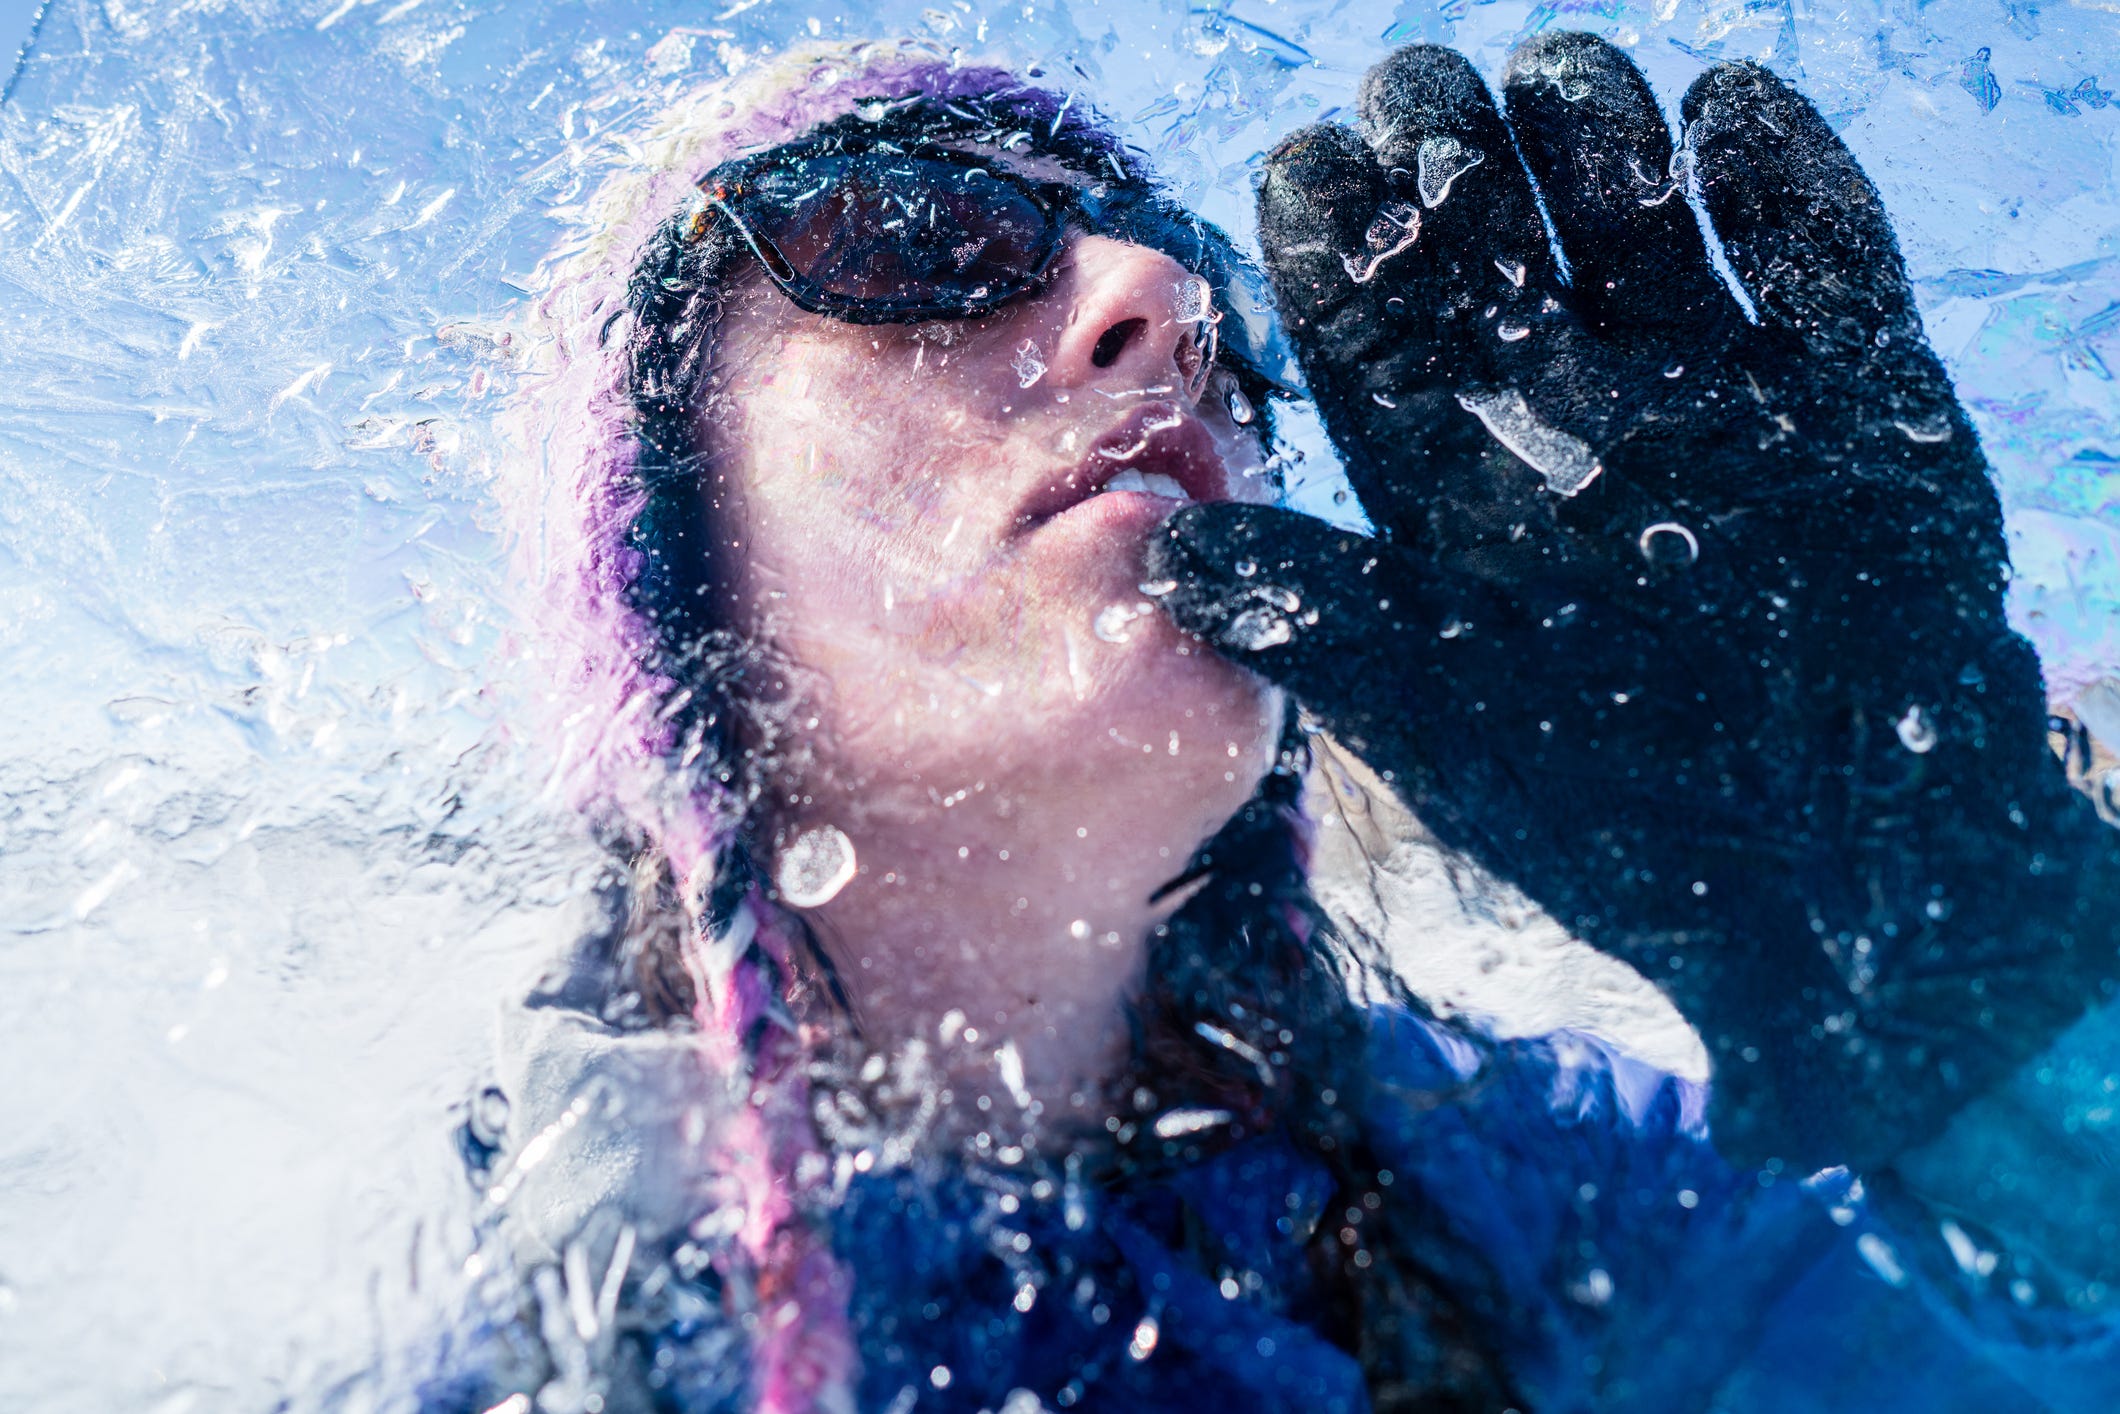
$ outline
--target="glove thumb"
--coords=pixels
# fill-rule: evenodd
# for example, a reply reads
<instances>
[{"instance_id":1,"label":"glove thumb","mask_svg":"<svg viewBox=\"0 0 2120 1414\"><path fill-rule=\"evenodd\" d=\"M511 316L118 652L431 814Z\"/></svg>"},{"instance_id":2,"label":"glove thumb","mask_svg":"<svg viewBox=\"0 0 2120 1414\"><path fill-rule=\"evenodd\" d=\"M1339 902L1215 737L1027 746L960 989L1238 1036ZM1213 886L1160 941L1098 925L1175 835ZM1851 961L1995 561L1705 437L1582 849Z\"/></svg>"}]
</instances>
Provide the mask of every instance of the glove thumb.
<instances>
[{"instance_id":1,"label":"glove thumb","mask_svg":"<svg viewBox=\"0 0 2120 1414\"><path fill-rule=\"evenodd\" d=\"M1476 618L1502 608L1488 586L1431 565L1414 568L1397 548L1306 515L1276 507L1223 503L1189 507L1173 516L1150 542L1147 555L1149 578L1172 586L1160 602L1177 625L1231 659L1285 688L1374 765L1388 772L1397 763L1399 738L1409 727L1425 676L1444 672L1452 649ZM1431 701L1442 702L1445 684L1437 681Z\"/></svg>"}]
</instances>

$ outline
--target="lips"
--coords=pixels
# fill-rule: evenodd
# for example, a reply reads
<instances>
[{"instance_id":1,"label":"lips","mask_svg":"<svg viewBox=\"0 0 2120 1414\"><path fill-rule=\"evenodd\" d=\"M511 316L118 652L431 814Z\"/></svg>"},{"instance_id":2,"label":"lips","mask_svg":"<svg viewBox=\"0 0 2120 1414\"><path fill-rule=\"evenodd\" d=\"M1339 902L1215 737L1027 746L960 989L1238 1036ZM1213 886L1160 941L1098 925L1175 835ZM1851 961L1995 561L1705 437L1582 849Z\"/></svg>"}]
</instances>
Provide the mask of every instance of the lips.
<instances>
[{"instance_id":1,"label":"lips","mask_svg":"<svg viewBox=\"0 0 2120 1414\"><path fill-rule=\"evenodd\" d=\"M1059 474L1034 494L1019 513L1018 524L1027 531L1097 497L1108 495L1145 495L1168 501L1172 509L1184 503L1226 499L1225 466L1211 434L1200 420L1174 402L1160 401L1141 405L1095 441L1083 461Z\"/></svg>"}]
</instances>

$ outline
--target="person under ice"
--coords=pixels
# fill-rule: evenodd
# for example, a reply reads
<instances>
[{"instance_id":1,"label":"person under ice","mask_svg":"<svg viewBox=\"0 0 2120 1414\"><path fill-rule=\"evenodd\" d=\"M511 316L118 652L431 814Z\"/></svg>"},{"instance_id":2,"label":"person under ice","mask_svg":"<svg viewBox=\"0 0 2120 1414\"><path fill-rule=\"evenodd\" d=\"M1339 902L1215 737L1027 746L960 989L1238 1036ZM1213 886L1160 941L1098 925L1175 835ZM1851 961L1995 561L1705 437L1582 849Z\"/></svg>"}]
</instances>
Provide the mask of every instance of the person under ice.
<instances>
[{"instance_id":1,"label":"person under ice","mask_svg":"<svg viewBox=\"0 0 2120 1414\"><path fill-rule=\"evenodd\" d=\"M1265 158L1257 198L1271 302L1377 534L1362 537L1275 505L1270 419L1289 379L1243 259L1167 196L1076 95L892 45L804 56L674 110L598 198L539 296L516 486L556 767L628 862L611 923L516 1018L516 1059L465 1128L491 1230L482 1303L437 1357L425 1408L689 1410L2109 1408L2120 1393L2104 1018L2116 971L2114 842L2051 755L2038 662L2004 621L2001 516L1973 430L1929 349L1878 194L1814 108L1759 66L1715 66L1687 91L1677 146L1638 70L1603 40L1562 32L1514 53L1499 108L1464 58L1404 48L1368 75L1354 122L1299 131ZM1430 1014L1314 895L1302 786L1324 729L1392 786L1447 847L1660 985L1702 1033L1714 1078L1689 1085L1577 1034L1507 1042ZM1738 288L1717 277L1687 193L1702 201Z\"/></svg>"}]
</instances>

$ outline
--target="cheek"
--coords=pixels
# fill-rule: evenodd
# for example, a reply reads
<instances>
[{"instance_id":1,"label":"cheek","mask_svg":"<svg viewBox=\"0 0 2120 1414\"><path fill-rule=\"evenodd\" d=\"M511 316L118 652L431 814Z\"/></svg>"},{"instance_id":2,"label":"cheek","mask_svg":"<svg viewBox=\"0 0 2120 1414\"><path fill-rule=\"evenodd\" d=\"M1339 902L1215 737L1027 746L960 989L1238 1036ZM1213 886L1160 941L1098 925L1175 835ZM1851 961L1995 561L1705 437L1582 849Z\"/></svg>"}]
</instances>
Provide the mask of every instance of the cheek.
<instances>
[{"instance_id":1,"label":"cheek","mask_svg":"<svg viewBox=\"0 0 2120 1414\"><path fill-rule=\"evenodd\" d=\"M975 395L957 379L909 367L917 352L889 343L879 350L845 348L832 340L792 350L785 369L747 398L742 430L756 498L790 514L835 514L867 531L868 547L907 550L955 549L966 564L979 539L949 533L953 520L982 506L980 470L1000 460L1004 443Z\"/></svg>"},{"instance_id":2,"label":"cheek","mask_svg":"<svg viewBox=\"0 0 2120 1414\"><path fill-rule=\"evenodd\" d=\"M913 659L948 655L984 634L1005 633L990 600L981 614L965 601L989 599L975 590L993 529L985 521L1003 502L978 494L977 467L994 463L1001 448L981 443L982 422L967 414L963 398L934 376L907 378L888 366L902 351L859 357L845 348L784 348L771 374L755 377L730 398L743 409L733 426L737 481L742 485L744 558L750 596L800 658L823 670L905 672Z\"/></svg>"}]
</instances>

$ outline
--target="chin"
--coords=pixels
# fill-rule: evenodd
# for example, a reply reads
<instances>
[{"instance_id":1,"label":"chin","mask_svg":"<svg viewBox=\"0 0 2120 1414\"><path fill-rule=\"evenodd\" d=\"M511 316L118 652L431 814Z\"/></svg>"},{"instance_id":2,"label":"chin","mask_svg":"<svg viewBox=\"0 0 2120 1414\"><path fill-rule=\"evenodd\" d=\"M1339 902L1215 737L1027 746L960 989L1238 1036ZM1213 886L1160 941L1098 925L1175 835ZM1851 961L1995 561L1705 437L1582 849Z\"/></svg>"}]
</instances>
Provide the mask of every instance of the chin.
<instances>
[{"instance_id":1,"label":"chin","mask_svg":"<svg viewBox=\"0 0 2120 1414\"><path fill-rule=\"evenodd\" d=\"M1271 765L1278 743L1284 707L1282 693L1263 679L1229 662L1155 613L1129 622L1125 644L1097 644L1109 654L1098 675L1098 689L1076 705L1088 718L1081 726L1161 766L1182 766L1178 774L1191 775L1197 769L1216 782L1233 772L1245 793ZM1173 754L1169 746L1174 733L1180 749Z\"/></svg>"}]
</instances>

